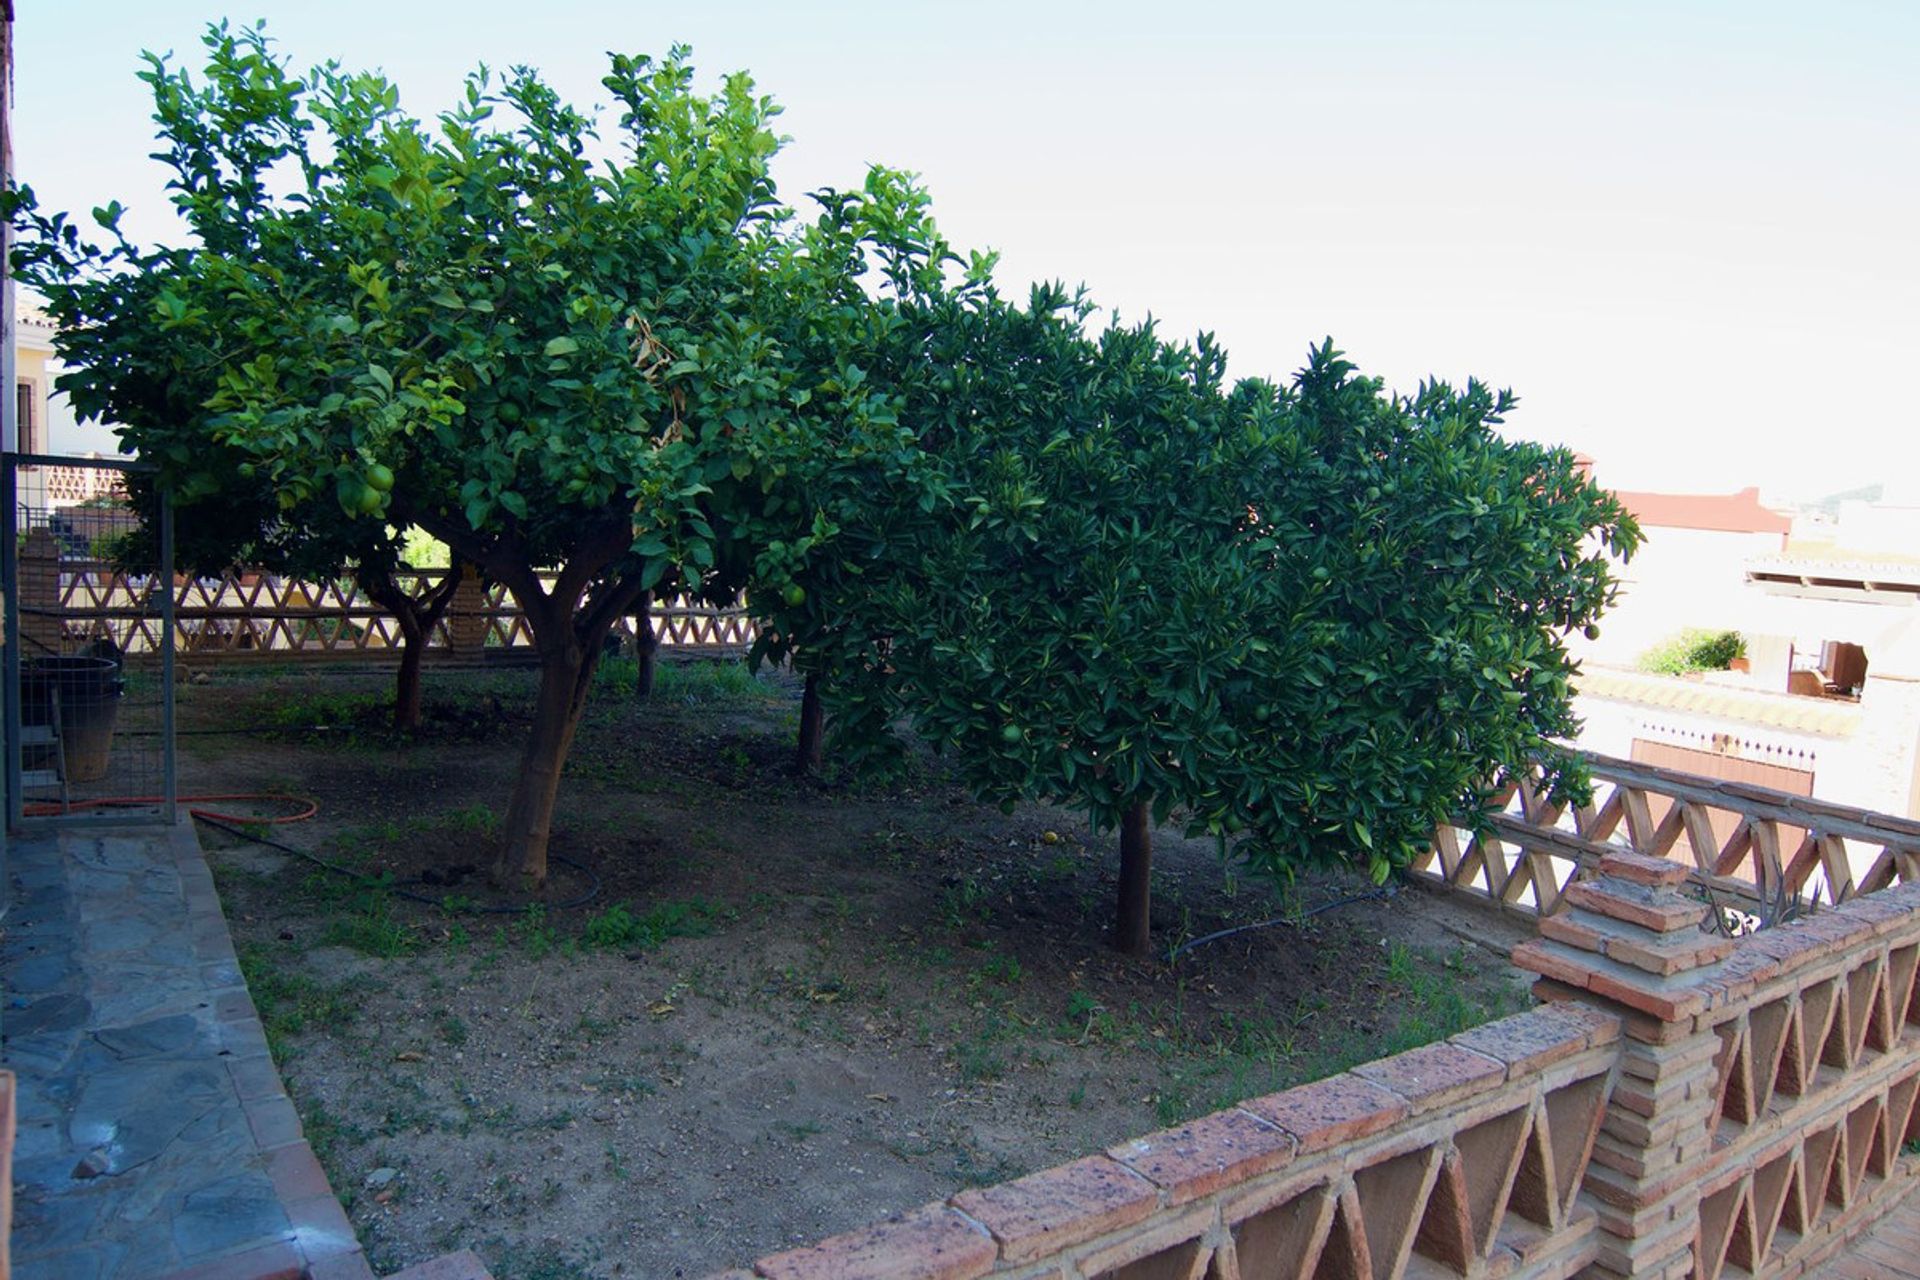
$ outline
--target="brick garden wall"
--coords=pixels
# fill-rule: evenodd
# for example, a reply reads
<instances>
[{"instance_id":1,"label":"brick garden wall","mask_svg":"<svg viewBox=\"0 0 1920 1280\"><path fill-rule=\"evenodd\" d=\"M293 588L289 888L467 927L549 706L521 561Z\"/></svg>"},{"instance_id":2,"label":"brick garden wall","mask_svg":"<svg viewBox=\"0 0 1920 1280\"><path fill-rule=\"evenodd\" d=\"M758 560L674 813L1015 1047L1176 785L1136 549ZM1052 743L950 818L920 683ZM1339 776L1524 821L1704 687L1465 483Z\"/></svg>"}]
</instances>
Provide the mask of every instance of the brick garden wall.
<instances>
[{"instance_id":1,"label":"brick garden wall","mask_svg":"<svg viewBox=\"0 0 1920 1280\"><path fill-rule=\"evenodd\" d=\"M1010 1183L975 1190L813 1246L771 1256L713 1280L950 1280L1269 1280L1584 1277L1659 1280L1792 1277L1813 1273L1912 1191L1917 1163L1905 1147L1920 1138L1920 883L1868 894L1795 923L1736 940L1707 931L1686 863L1625 852L1600 852L1513 960L1536 973L1543 1007L1350 1072L1263 1098Z\"/></svg>"},{"instance_id":2,"label":"brick garden wall","mask_svg":"<svg viewBox=\"0 0 1920 1280\"><path fill-rule=\"evenodd\" d=\"M1568 1276L1594 1254L1596 1215L1577 1198L1617 1059L1618 1018L1569 1005L1545 1008L1477 1028L1460 1036L1119 1145L1108 1152L998 1186L970 1191L858 1232L758 1261L750 1275L776 1280L965 1280L982 1276L1105 1277L1115 1280L1265 1280L1299 1276Z\"/></svg>"}]
</instances>

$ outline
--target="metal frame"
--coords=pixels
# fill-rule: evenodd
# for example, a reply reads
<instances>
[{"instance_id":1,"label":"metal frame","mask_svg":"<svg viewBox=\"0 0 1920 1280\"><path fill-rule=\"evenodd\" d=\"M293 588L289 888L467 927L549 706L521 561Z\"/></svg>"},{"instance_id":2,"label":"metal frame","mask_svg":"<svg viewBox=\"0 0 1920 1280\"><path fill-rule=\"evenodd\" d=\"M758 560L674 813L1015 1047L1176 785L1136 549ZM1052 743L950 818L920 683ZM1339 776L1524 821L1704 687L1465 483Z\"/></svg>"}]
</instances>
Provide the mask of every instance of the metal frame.
<instances>
[{"instance_id":1,"label":"metal frame","mask_svg":"<svg viewBox=\"0 0 1920 1280\"><path fill-rule=\"evenodd\" d=\"M143 820L128 811L26 817L22 780L24 750L18 730L21 664L18 590L20 515L18 473L22 467L69 466L132 473L154 473L156 466L133 459L87 458L6 451L0 454L0 521L0 591L4 591L6 643L0 645L5 739L6 829L12 833L63 826L122 825ZM156 574L160 597L161 661L162 802L158 821L170 827L178 821L178 796L175 721L174 531L172 505L164 493L160 495L159 561Z\"/></svg>"}]
</instances>

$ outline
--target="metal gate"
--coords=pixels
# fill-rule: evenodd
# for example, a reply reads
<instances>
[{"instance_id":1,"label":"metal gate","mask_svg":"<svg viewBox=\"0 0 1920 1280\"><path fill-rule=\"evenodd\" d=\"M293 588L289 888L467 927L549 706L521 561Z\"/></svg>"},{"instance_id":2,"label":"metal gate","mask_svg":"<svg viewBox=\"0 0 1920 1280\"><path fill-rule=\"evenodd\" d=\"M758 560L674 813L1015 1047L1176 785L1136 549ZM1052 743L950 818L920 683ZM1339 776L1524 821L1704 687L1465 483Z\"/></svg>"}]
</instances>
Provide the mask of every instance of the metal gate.
<instances>
[{"instance_id":1,"label":"metal gate","mask_svg":"<svg viewBox=\"0 0 1920 1280\"><path fill-rule=\"evenodd\" d=\"M0 543L0 577L5 593L4 666L7 824L11 830L81 822L174 822L176 815L176 760L174 746L174 578L171 507L163 498L144 502L151 516L143 522L129 497L128 480L153 470L133 460L0 454L0 493L7 527Z\"/></svg>"}]
</instances>

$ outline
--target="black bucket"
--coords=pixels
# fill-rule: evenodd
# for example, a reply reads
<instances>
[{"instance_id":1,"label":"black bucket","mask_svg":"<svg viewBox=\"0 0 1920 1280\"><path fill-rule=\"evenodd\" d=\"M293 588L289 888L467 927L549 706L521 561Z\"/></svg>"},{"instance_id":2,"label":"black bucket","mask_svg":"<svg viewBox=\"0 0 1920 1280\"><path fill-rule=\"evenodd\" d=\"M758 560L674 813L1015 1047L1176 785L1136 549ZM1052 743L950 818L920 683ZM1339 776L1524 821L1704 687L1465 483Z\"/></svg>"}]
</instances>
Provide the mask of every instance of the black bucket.
<instances>
[{"instance_id":1,"label":"black bucket","mask_svg":"<svg viewBox=\"0 0 1920 1280\"><path fill-rule=\"evenodd\" d=\"M69 783L94 781L106 776L112 736L124 687L120 664L108 659L80 656L40 657L21 664L21 724L27 726L53 724L54 693L57 689L66 779Z\"/></svg>"}]
</instances>

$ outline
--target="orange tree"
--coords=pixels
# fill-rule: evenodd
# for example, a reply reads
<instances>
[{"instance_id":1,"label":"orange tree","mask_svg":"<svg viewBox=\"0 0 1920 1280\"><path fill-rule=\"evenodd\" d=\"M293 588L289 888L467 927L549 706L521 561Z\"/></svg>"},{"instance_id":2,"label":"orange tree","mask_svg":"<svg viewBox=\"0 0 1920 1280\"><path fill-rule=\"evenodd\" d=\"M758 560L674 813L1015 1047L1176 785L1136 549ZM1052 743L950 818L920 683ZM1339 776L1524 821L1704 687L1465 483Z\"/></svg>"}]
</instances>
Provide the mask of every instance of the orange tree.
<instances>
[{"instance_id":1,"label":"orange tree","mask_svg":"<svg viewBox=\"0 0 1920 1280\"><path fill-rule=\"evenodd\" d=\"M729 508L762 495L744 437L796 430L884 391L808 384L820 364L791 361L754 308L786 305L768 282L850 270L850 262L809 255L769 178L775 107L738 74L710 96L696 92L685 49L661 61L614 55L604 82L621 114L609 140L527 69L469 78L463 100L428 127L400 111L397 90L382 78L326 66L295 78L256 33L213 28L204 78L149 60L163 160L194 243L180 249L140 250L117 238L117 205L95 213L118 242L95 250L62 218L35 215L27 192L14 197L24 275L47 292L63 325L111 335L91 353L118 375L176 389L170 412L131 437L190 520L195 504L218 504L237 478L269 486L284 512L329 502L370 526L424 529L511 591L528 620L541 666L535 716L503 827L495 877L541 884L559 780L608 630L656 587L709 590L740 557L726 541L742 523ZM911 206L864 219L875 232L914 242L920 214Z\"/></svg>"},{"instance_id":2,"label":"orange tree","mask_svg":"<svg viewBox=\"0 0 1920 1280\"><path fill-rule=\"evenodd\" d=\"M1255 866L1279 874L1309 862L1343 861L1382 879L1425 843L1440 818L1476 809L1498 771L1545 759L1554 786L1580 787L1579 764L1554 743L1574 731L1565 632L1590 625L1612 598L1609 555L1630 553L1639 536L1622 507L1579 474L1567 452L1503 440L1494 430L1513 401L1476 383L1392 397L1325 346L1289 385L1223 382L1224 357L1212 343L1167 344L1148 326L1087 335L1088 305L1058 289L1038 289L1023 308L976 287L970 295L925 291L907 308L893 367L878 363L923 454L912 502L881 495L839 454L820 454L808 479L812 511L834 550L791 567L793 602L763 607L778 642L815 655L825 701L857 759L903 713L984 799L1061 801L1121 836L1115 942L1139 954L1149 947L1151 828L1157 819L1220 838Z\"/></svg>"}]
</instances>

